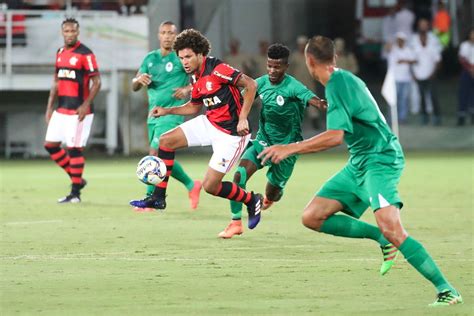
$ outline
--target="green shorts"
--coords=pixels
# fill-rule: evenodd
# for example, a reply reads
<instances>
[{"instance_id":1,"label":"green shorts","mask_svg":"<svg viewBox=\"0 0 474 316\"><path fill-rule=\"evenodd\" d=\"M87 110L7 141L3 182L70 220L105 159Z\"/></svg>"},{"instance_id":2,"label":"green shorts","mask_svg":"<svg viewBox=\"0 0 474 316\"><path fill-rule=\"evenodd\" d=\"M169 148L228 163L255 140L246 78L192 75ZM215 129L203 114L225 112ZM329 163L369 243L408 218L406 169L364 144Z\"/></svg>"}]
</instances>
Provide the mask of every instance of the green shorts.
<instances>
[{"instance_id":1,"label":"green shorts","mask_svg":"<svg viewBox=\"0 0 474 316\"><path fill-rule=\"evenodd\" d=\"M256 165L258 169L262 169L263 167L268 166L269 167L267 171L266 175L268 182L277 187L283 190L293 171L296 162L299 156L292 156L285 159L278 164L274 164L268 161L263 166L261 163L261 159L257 158L258 154L266 147L258 142L259 141L254 140L250 142L248 147L240 159L242 160L244 159L252 161Z\"/></svg>"},{"instance_id":2,"label":"green shorts","mask_svg":"<svg viewBox=\"0 0 474 316\"><path fill-rule=\"evenodd\" d=\"M398 194L397 188L403 168L396 168L380 164L370 166L364 173L347 164L344 168L326 182L323 186L316 194L316 196L332 199L339 201L344 207L343 212L356 218L360 218L370 205L374 212L380 208L392 205L396 206L401 210L403 204Z\"/></svg>"},{"instance_id":3,"label":"green shorts","mask_svg":"<svg viewBox=\"0 0 474 316\"><path fill-rule=\"evenodd\" d=\"M160 118L156 120L150 121L147 123L148 133L148 139L150 148L158 149L159 145L159 139L161 135L174 128L178 126L184 122L184 117L179 115L167 115Z\"/></svg>"}]
</instances>

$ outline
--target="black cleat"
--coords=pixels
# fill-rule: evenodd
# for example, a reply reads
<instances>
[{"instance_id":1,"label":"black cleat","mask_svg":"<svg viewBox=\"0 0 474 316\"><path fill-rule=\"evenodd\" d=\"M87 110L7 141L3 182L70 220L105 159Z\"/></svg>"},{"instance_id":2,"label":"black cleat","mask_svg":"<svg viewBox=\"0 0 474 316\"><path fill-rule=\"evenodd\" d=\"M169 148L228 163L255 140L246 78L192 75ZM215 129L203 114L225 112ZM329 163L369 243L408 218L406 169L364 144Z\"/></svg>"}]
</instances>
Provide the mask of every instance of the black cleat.
<instances>
[{"instance_id":1,"label":"black cleat","mask_svg":"<svg viewBox=\"0 0 474 316\"><path fill-rule=\"evenodd\" d=\"M151 197L146 197L145 199L141 200L133 200L129 202L130 205L134 207L142 209L149 208L159 209L162 210L166 208L166 202L165 197L157 197L159 198Z\"/></svg>"},{"instance_id":2,"label":"black cleat","mask_svg":"<svg viewBox=\"0 0 474 316\"><path fill-rule=\"evenodd\" d=\"M76 204L74 203L79 203L81 202L80 195L70 194L65 197L58 199L57 203L71 203Z\"/></svg>"}]
</instances>

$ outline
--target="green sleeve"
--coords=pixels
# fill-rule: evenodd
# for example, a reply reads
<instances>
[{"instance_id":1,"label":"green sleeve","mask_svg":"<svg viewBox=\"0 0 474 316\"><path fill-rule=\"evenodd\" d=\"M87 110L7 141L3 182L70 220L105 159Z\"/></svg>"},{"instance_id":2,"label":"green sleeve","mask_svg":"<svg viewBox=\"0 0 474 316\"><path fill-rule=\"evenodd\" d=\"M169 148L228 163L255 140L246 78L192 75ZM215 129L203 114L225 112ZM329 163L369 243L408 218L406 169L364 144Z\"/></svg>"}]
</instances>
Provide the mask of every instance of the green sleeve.
<instances>
[{"instance_id":1,"label":"green sleeve","mask_svg":"<svg viewBox=\"0 0 474 316\"><path fill-rule=\"evenodd\" d=\"M327 130L343 130L350 133L353 133L353 128L352 115L348 105L347 100L350 100L349 96L347 93L347 88L345 84L340 84L335 89L331 89L334 85L330 87L328 85L326 92L326 97L328 102L327 119Z\"/></svg>"},{"instance_id":2,"label":"green sleeve","mask_svg":"<svg viewBox=\"0 0 474 316\"><path fill-rule=\"evenodd\" d=\"M150 55L147 55L142 62L142 63L138 71L141 73L148 73L148 56Z\"/></svg>"},{"instance_id":3,"label":"green sleeve","mask_svg":"<svg viewBox=\"0 0 474 316\"><path fill-rule=\"evenodd\" d=\"M296 99L300 100L302 104L304 104L305 107L308 106L308 101L317 95L314 93L303 84L301 82L297 81L296 82L295 88L293 92Z\"/></svg>"}]
</instances>

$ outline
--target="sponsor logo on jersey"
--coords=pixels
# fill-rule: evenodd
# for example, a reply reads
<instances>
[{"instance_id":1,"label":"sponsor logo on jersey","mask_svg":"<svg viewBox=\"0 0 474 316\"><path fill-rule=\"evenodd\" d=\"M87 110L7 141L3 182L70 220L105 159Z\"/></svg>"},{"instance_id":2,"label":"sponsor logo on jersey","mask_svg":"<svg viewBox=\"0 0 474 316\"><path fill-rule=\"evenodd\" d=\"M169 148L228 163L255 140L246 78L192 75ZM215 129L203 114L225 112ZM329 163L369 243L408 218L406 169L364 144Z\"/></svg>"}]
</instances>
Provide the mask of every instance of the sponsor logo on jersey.
<instances>
[{"instance_id":1,"label":"sponsor logo on jersey","mask_svg":"<svg viewBox=\"0 0 474 316\"><path fill-rule=\"evenodd\" d=\"M210 81L206 81L206 88L208 91L212 91L212 82Z\"/></svg>"},{"instance_id":2,"label":"sponsor logo on jersey","mask_svg":"<svg viewBox=\"0 0 474 316\"><path fill-rule=\"evenodd\" d=\"M58 74L58 78L65 78L72 79L76 79L76 75L75 70L63 69L59 69Z\"/></svg>"},{"instance_id":3,"label":"sponsor logo on jersey","mask_svg":"<svg viewBox=\"0 0 474 316\"><path fill-rule=\"evenodd\" d=\"M216 96L208 98L203 98L203 102L206 107L213 106L221 103L222 101Z\"/></svg>"},{"instance_id":4,"label":"sponsor logo on jersey","mask_svg":"<svg viewBox=\"0 0 474 316\"><path fill-rule=\"evenodd\" d=\"M219 72L215 70L214 70L213 74L228 81L232 81L232 78L223 74L222 74Z\"/></svg>"},{"instance_id":5,"label":"sponsor logo on jersey","mask_svg":"<svg viewBox=\"0 0 474 316\"><path fill-rule=\"evenodd\" d=\"M170 60L167 64L166 62L165 69L167 72L171 72L173 69L173 64Z\"/></svg>"},{"instance_id":6,"label":"sponsor logo on jersey","mask_svg":"<svg viewBox=\"0 0 474 316\"><path fill-rule=\"evenodd\" d=\"M73 66L75 66L78 60L78 58L74 56L70 58L69 63Z\"/></svg>"},{"instance_id":7,"label":"sponsor logo on jersey","mask_svg":"<svg viewBox=\"0 0 474 316\"><path fill-rule=\"evenodd\" d=\"M276 99L276 103L280 106L283 106L285 102L284 98L280 95L278 95Z\"/></svg>"}]
</instances>

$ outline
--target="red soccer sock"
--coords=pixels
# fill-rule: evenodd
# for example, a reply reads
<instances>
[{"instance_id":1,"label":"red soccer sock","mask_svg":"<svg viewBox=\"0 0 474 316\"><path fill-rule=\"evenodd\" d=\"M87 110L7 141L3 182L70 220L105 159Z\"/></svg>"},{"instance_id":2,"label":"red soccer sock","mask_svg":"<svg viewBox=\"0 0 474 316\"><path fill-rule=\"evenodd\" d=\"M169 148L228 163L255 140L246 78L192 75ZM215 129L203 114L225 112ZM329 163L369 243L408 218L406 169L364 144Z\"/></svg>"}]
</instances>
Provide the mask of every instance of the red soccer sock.
<instances>
[{"instance_id":1,"label":"red soccer sock","mask_svg":"<svg viewBox=\"0 0 474 316\"><path fill-rule=\"evenodd\" d=\"M244 203L245 204L249 203L252 197L252 193L248 192L241 188L236 184L232 182L227 181L223 181L221 184L219 189L216 195L233 201L240 202Z\"/></svg>"},{"instance_id":2,"label":"red soccer sock","mask_svg":"<svg viewBox=\"0 0 474 316\"><path fill-rule=\"evenodd\" d=\"M64 149L59 146L51 145L45 145L45 149L47 150L50 155L51 159L59 166L70 176L70 158L68 154Z\"/></svg>"},{"instance_id":3,"label":"red soccer sock","mask_svg":"<svg viewBox=\"0 0 474 316\"><path fill-rule=\"evenodd\" d=\"M158 196L164 197L165 196L169 178L172 172L173 167L175 158L175 150L161 146L160 146L158 150L158 157L165 163L167 170L166 176L163 181L159 183L156 187L153 195Z\"/></svg>"}]
</instances>

